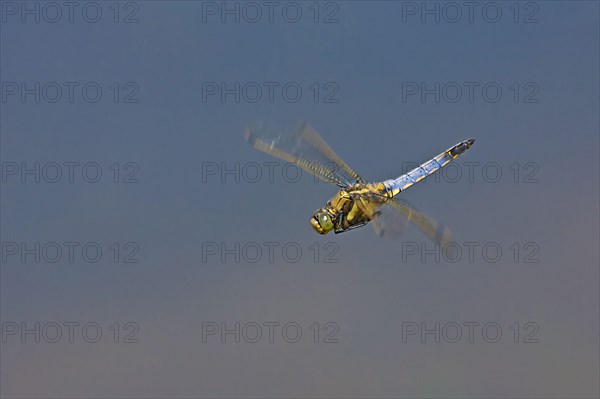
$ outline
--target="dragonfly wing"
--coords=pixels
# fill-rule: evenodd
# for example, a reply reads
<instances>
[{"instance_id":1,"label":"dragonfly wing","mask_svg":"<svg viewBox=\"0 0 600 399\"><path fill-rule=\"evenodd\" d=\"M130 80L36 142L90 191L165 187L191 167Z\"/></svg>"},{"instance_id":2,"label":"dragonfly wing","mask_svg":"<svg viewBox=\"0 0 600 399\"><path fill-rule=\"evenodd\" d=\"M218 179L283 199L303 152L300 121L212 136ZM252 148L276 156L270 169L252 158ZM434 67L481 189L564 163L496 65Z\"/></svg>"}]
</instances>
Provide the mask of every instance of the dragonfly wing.
<instances>
[{"instance_id":1,"label":"dragonfly wing","mask_svg":"<svg viewBox=\"0 0 600 399\"><path fill-rule=\"evenodd\" d=\"M357 183L362 183L363 179L340 158L318 133L303 120L294 130L280 132L270 130L263 123L253 128L246 127L244 134L246 141L259 150L296 165L324 181L345 188Z\"/></svg>"},{"instance_id":2,"label":"dragonfly wing","mask_svg":"<svg viewBox=\"0 0 600 399\"><path fill-rule=\"evenodd\" d=\"M379 197L360 195L355 198L357 206L367 217L370 221L375 231L376 235L384 237L385 236L389 236L388 232L396 231L402 226L406 224L406 218L397 212L382 212L385 208L381 210L382 201Z\"/></svg>"},{"instance_id":3,"label":"dragonfly wing","mask_svg":"<svg viewBox=\"0 0 600 399\"><path fill-rule=\"evenodd\" d=\"M386 206L383 206L378 217L371 222L373 228L376 235L380 237L389 238L399 237L405 232L408 220L405 216L397 212L390 207Z\"/></svg>"},{"instance_id":4,"label":"dragonfly wing","mask_svg":"<svg viewBox=\"0 0 600 399\"><path fill-rule=\"evenodd\" d=\"M449 229L443 224L430 217L428 217L406 201L396 198L391 199L381 196L372 195L360 198L360 207L369 217L376 234L379 236L388 238L400 236L405 231L406 227L409 222L414 225L429 238L443 246L450 242L451 236Z\"/></svg>"},{"instance_id":5,"label":"dragonfly wing","mask_svg":"<svg viewBox=\"0 0 600 399\"><path fill-rule=\"evenodd\" d=\"M376 235L387 238L401 235L404 230L408 220L405 213L399 212L390 206L385 206L386 202L383 196L369 195L360 195L356 201L357 205L364 214L368 217Z\"/></svg>"},{"instance_id":6,"label":"dragonfly wing","mask_svg":"<svg viewBox=\"0 0 600 399\"><path fill-rule=\"evenodd\" d=\"M426 215L404 200L395 198L393 199L386 199L383 207L385 216L395 213L399 216L401 220L407 221L414 225L431 240L443 246L449 243L451 239L451 235L450 231L446 225ZM397 225L388 222L388 229L391 229L390 234L396 233L395 229Z\"/></svg>"}]
</instances>

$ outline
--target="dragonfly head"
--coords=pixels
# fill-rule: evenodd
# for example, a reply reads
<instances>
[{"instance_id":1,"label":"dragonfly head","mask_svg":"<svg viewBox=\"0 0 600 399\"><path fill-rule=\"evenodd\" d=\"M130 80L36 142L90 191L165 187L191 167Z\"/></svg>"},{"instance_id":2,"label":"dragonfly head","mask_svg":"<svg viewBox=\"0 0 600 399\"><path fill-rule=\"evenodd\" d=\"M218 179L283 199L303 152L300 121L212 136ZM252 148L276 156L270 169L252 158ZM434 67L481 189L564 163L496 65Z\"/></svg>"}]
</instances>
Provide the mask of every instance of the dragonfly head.
<instances>
[{"instance_id":1,"label":"dragonfly head","mask_svg":"<svg viewBox=\"0 0 600 399\"><path fill-rule=\"evenodd\" d=\"M313 216L310 221L312 226L318 233L322 234L326 234L334 228L333 217L329 211L325 208L321 208L315 212Z\"/></svg>"}]
</instances>

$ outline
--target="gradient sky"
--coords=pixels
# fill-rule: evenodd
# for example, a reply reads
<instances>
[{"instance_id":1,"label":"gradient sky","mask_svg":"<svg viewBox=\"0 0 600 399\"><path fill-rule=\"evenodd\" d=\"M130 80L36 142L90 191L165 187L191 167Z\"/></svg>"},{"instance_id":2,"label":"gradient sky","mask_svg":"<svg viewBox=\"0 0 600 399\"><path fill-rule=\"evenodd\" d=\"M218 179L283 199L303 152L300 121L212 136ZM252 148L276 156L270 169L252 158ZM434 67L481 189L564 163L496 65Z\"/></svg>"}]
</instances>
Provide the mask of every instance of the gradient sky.
<instances>
[{"instance_id":1,"label":"gradient sky","mask_svg":"<svg viewBox=\"0 0 600 399\"><path fill-rule=\"evenodd\" d=\"M261 21L252 23L251 9L237 21L209 13L222 2L140 1L119 5L117 17L112 2L98 2L102 14L98 23L87 22L77 7L70 23L64 6L61 19L51 24L55 10L40 7L40 22L22 12L23 2L1 2L1 158L4 174L13 166L70 162L99 163L103 174L99 183L87 183L78 173L70 184L65 173L57 184L8 174L2 183L1 204L1 318L4 328L15 323L99 323L103 332L100 342L91 344L76 335L74 342L35 343L32 336L6 335L0 358L1 395L9 397L598 397L599 359L599 4L591 1L541 1L526 3L498 3L502 16L493 24L494 9L477 7L470 22L466 7L455 24L453 10L433 1L426 7L440 7L440 21L420 12L421 2L374 2L296 3L303 12L297 23L287 22L278 7L270 23L264 7ZM478 141L458 162L465 174L465 162L479 162L473 178L429 180L411 188L404 197L421 210L449 225L457 243L478 242L473 262L465 254L455 263L406 253L407 245L432 245L413 227L399 240L379 239L369 226L346 234L319 236L309 226L309 216L335 193L335 187L315 183L309 175L294 183L282 177L283 163L276 164L274 182L267 180L265 162L277 161L245 144L241 133L246 125L261 119L288 127L305 118L351 166L369 180L399 176L409 163L422 162L469 136ZM297 322L304 333L298 343L287 343L278 332L273 342L221 342L215 335L202 342L202 323ZM6 254L7 243L72 242L100 244L104 254L98 263L62 258L55 264ZM402 339L402 325L423 322L432 329L435 323L498 323L503 331L498 343L485 342L479 330L471 344L464 335L458 343L421 341L418 335ZM279 242L273 262L264 254L256 263L204 254L208 242L227 246ZM252 103L253 91L242 97L211 95L211 84L279 83L272 103L265 95ZM474 98L450 102L450 90L436 103L433 96L408 95L405 89L424 83L431 88L438 82L449 89L475 81ZM240 169L254 162L265 167L258 183L231 175L201 175L208 165ZM137 343L114 343L110 326L118 321L122 340L128 320L138 325ZM76 81L73 103L64 95L57 103L49 102L54 85ZM114 263L110 246L119 241L119 260L136 244L138 263ZM102 97L95 104L82 98L81 88L91 81L102 88ZM298 263L287 262L279 249L289 242L303 250ZM22 84L45 87L38 104L33 95L9 94ZM484 259L480 249L489 242L503 249L498 263ZM303 88L298 102L284 100L280 88L287 83ZM498 102L486 101L480 90L487 83L502 89ZM338 325L337 343L322 343L327 321ZM482 166L494 163L503 174L497 183L482 175ZM538 343L524 343L526 322L536 323ZM137 183L123 183L129 161L137 165ZM320 343L314 343L310 325L320 324ZM521 332L516 344L510 327L517 321ZM522 262L534 247L536 263ZM119 163L118 184L112 181L115 161ZM337 263L323 262L332 249ZM514 242L520 250L517 263L514 258ZM128 15L138 23L122 23ZM326 15L338 22L322 23Z\"/></svg>"}]
</instances>

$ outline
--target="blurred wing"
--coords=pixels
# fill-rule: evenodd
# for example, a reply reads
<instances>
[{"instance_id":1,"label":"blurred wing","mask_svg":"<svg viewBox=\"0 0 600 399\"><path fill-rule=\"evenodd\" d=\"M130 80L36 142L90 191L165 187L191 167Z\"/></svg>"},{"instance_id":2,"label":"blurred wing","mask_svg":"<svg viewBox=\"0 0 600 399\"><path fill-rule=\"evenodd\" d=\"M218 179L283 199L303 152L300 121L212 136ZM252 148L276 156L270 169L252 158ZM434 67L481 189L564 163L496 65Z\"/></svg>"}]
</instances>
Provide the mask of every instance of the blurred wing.
<instances>
[{"instance_id":1,"label":"blurred wing","mask_svg":"<svg viewBox=\"0 0 600 399\"><path fill-rule=\"evenodd\" d=\"M387 199L384 207L389 207L399 215L415 226L431 240L443 246L449 243L451 239L451 235L447 226L427 216L415 208L406 201L398 199Z\"/></svg>"},{"instance_id":2,"label":"blurred wing","mask_svg":"<svg viewBox=\"0 0 600 399\"><path fill-rule=\"evenodd\" d=\"M385 205L381 207L379 216L371 222L374 231L377 236L387 238L395 238L401 236L406 230L408 220L406 216L398 212L390 206Z\"/></svg>"},{"instance_id":3,"label":"blurred wing","mask_svg":"<svg viewBox=\"0 0 600 399\"><path fill-rule=\"evenodd\" d=\"M405 201L396 198L392 199L382 197L377 197L380 205L374 205L375 200L361 199L363 209L372 217L371 222L376 234L383 237L395 237L401 235L405 230L408 221L414 225L429 238L443 247L451 241L451 235L449 230L446 226L427 216Z\"/></svg>"},{"instance_id":4,"label":"blurred wing","mask_svg":"<svg viewBox=\"0 0 600 399\"><path fill-rule=\"evenodd\" d=\"M253 128L246 128L244 134L246 141L259 150L296 165L324 181L345 188L355 183L363 183L362 178L341 159L317 132L303 120L294 130L275 133L270 131L263 125Z\"/></svg>"},{"instance_id":5,"label":"blurred wing","mask_svg":"<svg viewBox=\"0 0 600 399\"><path fill-rule=\"evenodd\" d=\"M395 210L395 208L384 206L386 201L383 197L370 194L360 195L354 198L357 205L361 210L370 220L370 222L374 229L376 235L383 237L399 236L404 230L407 220L406 215Z\"/></svg>"}]
</instances>

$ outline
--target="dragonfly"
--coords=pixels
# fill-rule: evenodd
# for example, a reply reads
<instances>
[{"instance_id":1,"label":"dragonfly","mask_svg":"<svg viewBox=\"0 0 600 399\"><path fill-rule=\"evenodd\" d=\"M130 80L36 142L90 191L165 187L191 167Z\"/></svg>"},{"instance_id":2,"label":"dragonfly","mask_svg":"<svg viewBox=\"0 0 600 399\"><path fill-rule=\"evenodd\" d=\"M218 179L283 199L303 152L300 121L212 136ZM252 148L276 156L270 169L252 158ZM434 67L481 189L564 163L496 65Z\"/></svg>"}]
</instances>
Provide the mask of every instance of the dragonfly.
<instances>
[{"instance_id":1,"label":"dragonfly","mask_svg":"<svg viewBox=\"0 0 600 399\"><path fill-rule=\"evenodd\" d=\"M325 140L306 121L302 121L293 129L278 132L269 130L264 124L244 128L244 138L249 144L261 151L288 162L294 164L318 178L339 188L337 194L327 202L325 206L316 210L310 220L311 225L318 234L326 234L333 230L335 234L349 231L371 223L377 235L384 236L392 236L402 232L407 221L414 225L433 241L443 244L450 242L450 231L446 226L429 217L407 202L398 197L402 192L431 175L467 151L473 144L475 140L471 138L458 143L405 174L395 178L376 182L367 182L360 175L338 156Z\"/></svg>"}]
</instances>

